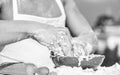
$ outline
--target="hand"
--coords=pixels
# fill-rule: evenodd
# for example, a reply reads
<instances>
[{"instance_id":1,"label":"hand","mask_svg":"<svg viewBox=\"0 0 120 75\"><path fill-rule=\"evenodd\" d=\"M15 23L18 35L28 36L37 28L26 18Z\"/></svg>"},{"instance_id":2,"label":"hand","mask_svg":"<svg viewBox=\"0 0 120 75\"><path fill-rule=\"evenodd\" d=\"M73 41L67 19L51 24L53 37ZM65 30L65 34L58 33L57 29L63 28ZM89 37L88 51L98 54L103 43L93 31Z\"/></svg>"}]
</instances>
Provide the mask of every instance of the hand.
<instances>
[{"instance_id":1,"label":"hand","mask_svg":"<svg viewBox=\"0 0 120 75\"><path fill-rule=\"evenodd\" d=\"M68 54L68 50L71 50L71 40L70 42L71 38L70 34L67 28L59 27L49 27L49 28L41 30L37 30L34 32L33 33L33 38L39 42L41 44L46 46L51 50L58 51L56 52L61 52L61 50L63 54L66 55Z\"/></svg>"},{"instance_id":2,"label":"hand","mask_svg":"<svg viewBox=\"0 0 120 75\"><path fill-rule=\"evenodd\" d=\"M79 37L75 37L77 38L73 38L72 41L73 48L74 56L78 56L77 57L81 56L85 56L89 55L92 51L92 45L91 45L88 43L79 39Z\"/></svg>"}]
</instances>

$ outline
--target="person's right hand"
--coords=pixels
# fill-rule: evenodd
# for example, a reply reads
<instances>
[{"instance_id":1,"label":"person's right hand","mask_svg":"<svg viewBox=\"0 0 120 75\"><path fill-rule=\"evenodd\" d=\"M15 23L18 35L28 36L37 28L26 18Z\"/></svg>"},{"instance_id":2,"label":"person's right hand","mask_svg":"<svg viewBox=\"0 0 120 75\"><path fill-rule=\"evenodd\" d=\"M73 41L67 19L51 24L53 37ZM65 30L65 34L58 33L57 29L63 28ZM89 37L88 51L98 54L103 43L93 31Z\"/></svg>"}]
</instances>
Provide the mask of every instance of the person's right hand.
<instances>
[{"instance_id":1,"label":"person's right hand","mask_svg":"<svg viewBox=\"0 0 120 75\"><path fill-rule=\"evenodd\" d=\"M68 29L64 27L51 27L53 26L50 27L46 29L37 30L34 32L33 33L33 38L39 42L41 44L46 46L50 48L54 47L54 49L62 48L62 50L65 56L66 55L67 55L69 51L67 50L71 50L71 40L70 42L71 38L71 37Z\"/></svg>"}]
</instances>

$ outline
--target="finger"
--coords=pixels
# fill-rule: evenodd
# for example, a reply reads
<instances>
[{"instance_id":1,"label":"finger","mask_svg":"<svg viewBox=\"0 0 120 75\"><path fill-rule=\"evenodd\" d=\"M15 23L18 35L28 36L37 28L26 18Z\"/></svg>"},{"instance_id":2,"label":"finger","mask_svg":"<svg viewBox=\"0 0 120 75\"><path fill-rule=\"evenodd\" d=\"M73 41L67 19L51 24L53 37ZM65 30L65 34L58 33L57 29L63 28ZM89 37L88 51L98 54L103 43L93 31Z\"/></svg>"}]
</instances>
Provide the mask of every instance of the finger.
<instances>
[{"instance_id":1,"label":"finger","mask_svg":"<svg viewBox=\"0 0 120 75\"><path fill-rule=\"evenodd\" d=\"M72 37L68 28L66 28L66 32L70 40L72 39Z\"/></svg>"},{"instance_id":2,"label":"finger","mask_svg":"<svg viewBox=\"0 0 120 75\"><path fill-rule=\"evenodd\" d=\"M51 72L47 75L57 75L57 73L55 72Z\"/></svg>"},{"instance_id":3,"label":"finger","mask_svg":"<svg viewBox=\"0 0 120 75\"><path fill-rule=\"evenodd\" d=\"M35 65L30 63L26 63L26 69L27 75L34 75L35 71L37 68Z\"/></svg>"},{"instance_id":4,"label":"finger","mask_svg":"<svg viewBox=\"0 0 120 75\"><path fill-rule=\"evenodd\" d=\"M68 36L70 40L72 39L69 29L65 27L58 27L58 31L61 31L63 34L63 32Z\"/></svg>"},{"instance_id":5,"label":"finger","mask_svg":"<svg viewBox=\"0 0 120 75\"><path fill-rule=\"evenodd\" d=\"M62 49L65 55L66 56L70 55L70 53L72 46L70 41L67 35L60 35L60 39L59 37L60 41L60 43L59 41L61 48L62 46Z\"/></svg>"},{"instance_id":6,"label":"finger","mask_svg":"<svg viewBox=\"0 0 120 75\"><path fill-rule=\"evenodd\" d=\"M46 40L42 39L40 36L36 35L33 37L34 40L41 44L45 46L49 46L49 43L46 42Z\"/></svg>"},{"instance_id":7,"label":"finger","mask_svg":"<svg viewBox=\"0 0 120 75\"><path fill-rule=\"evenodd\" d=\"M91 44L87 43L86 44L85 48L86 52L87 56L88 55L92 53L93 49Z\"/></svg>"},{"instance_id":8,"label":"finger","mask_svg":"<svg viewBox=\"0 0 120 75\"><path fill-rule=\"evenodd\" d=\"M64 37L65 41L64 39L64 42L67 42L68 45L71 46L71 40L72 38L68 29L69 28L64 28L66 27L62 28L64 27L60 28L58 32L58 36L63 37Z\"/></svg>"},{"instance_id":9,"label":"finger","mask_svg":"<svg viewBox=\"0 0 120 75\"><path fill-rule=\"evenodd\" d=\"M70 49L72 46L71 42L72 38L72 37L68 28L65 28L66 34L66 42L68 42Z\"/></svg>"},{"instance_id":10,"label":"finger","mask_svg":"<svg viewBox=\"0 0 120 75\"><path fill-rule=\"evenodd\" d=\"M48 75L49 73L49 69L46 67L41 67L37 69L36 72L38 75Z\"/></svg>"}]
</instances>

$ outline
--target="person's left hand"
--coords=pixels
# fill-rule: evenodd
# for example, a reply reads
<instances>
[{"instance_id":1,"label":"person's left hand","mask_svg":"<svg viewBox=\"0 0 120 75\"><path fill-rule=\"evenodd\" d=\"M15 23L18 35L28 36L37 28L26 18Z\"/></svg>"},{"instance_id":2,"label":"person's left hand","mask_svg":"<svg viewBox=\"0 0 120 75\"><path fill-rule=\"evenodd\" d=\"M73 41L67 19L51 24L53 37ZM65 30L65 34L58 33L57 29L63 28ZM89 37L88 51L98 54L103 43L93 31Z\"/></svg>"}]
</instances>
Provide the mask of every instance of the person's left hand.
<instances>
[{"instance_id":1,"label":"person's left hand","mask_svg":"<svg viewBox=\"0 0 120 75\"><path fill-rule=\"evenodd\" d=\"M77 38L73 38L72 40L73 52L74 56L78 56L77 57L81 56L85 56L89 55L92 51L92 45L89 44L89 43L79 39L79 37L75 37Z\"/></svg>"}]
</instances>

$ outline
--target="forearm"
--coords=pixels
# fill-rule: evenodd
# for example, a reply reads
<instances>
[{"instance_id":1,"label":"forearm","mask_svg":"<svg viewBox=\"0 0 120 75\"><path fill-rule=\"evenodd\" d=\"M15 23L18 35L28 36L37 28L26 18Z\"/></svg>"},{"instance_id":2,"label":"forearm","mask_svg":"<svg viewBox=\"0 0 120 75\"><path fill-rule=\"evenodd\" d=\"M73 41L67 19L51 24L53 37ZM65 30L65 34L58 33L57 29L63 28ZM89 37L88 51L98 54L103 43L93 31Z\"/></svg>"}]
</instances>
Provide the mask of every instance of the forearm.
<instances>
[{"instance_id":1,"label":"forearm","mask_svg":"<svg viewBox=\"0 0 120 75\"><path fill-rule=\"evenodd\" d=\"M45 27L46 26L47 28L47 25L41 24L41 23L26 21L0 21L0 46L9 44L15 42L28 38L28 37L32 35L30 34L34 31L35 31L39 29L44 29Z\"/></svg>"},{"instance_id":2,"label":"forearm","mask_svg":"<svg viewBox=\"0 0 120 75\"><path fill-rule=\"evenodd\" d=\"M81 40L84 41L88 42L93 45L97 45L97 39L95 34L89 24L86 20L81 14L74 1L73 3L73 0L70 0L69 3L68 2L65 6L65 9L67 17L67 25L71 31L74 35L74 36L79 37L80 37Z\"/></svg>"},{"instance_id":3,"label":"forearm","mask_svg":"<svg viewBox=\"0 0 120 75\"><path fill-rule=\"evenodd\" d=\"M90 26L86 20L82 15L76 5L75 2L70 2L65 5L65 9L67 17L67 24L70 29L70 31L71 29L73 33L76 37L77 36L83 33L87 32L92 31L91 27Z\"/></svg>"}]
</instances>

